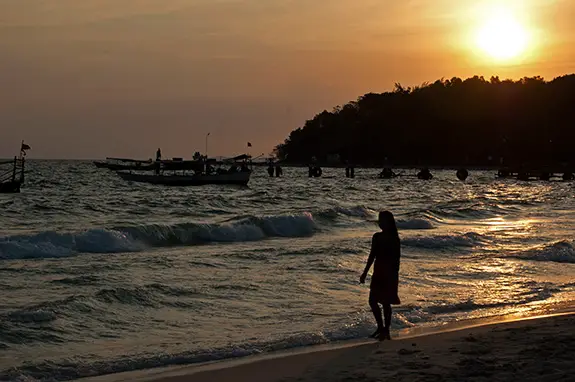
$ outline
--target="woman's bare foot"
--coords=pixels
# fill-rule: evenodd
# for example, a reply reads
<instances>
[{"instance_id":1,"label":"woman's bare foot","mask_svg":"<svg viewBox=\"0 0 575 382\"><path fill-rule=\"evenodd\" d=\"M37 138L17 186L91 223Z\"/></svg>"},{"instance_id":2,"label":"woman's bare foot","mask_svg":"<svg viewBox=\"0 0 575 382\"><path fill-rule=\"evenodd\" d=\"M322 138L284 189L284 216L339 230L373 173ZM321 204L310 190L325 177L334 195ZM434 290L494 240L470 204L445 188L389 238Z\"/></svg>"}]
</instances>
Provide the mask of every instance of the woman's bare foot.
<instances>
[{"instance_id":1,"label":"woman's bare foot","mask_svg":"<svg viewBox=\"0 0 575 382\"><path fill-rule=\"evenodd\" d=\"M378 337L377 337L379 341L383 341L387 339L388 338L385 332L386 331L381 331L383 332L379 333Z\"/></svg>"},{"instance_id":2,"label":"woman's bare foot","mask_svg":"<svg viewBox=\"0 0 575 382\"><path fill-rule=\"evenodd\" d=\"M382 335L385 335L385 339L387 340L391 340L390 332L389 328L385 328L385 329L382 333Z\"/></svg>"}]
</instances>

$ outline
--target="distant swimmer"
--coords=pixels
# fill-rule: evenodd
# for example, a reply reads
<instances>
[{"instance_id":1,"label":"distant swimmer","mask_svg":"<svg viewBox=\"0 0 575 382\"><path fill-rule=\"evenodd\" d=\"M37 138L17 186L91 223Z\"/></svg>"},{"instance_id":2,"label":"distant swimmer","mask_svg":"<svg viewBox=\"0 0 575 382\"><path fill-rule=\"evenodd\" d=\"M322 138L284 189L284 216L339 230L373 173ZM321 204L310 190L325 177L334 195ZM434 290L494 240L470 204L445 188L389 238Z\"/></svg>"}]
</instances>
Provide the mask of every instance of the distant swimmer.
<instances>
[{"instance_id":1,"label":"distant swimmer","mask_svg":"<svg viewBox=\"0 0 575 382\"><path fill-rule=\"evenodd\" d=\"M384 179L390 179L398 176L396 175L391 168L384 168L380 174L379 173L379 178Z\"/></svg>"},{"instance_id":2,"label":"distant swimmer","mask_svg":"<svg viewBox=\"0 0 575 382\"><path fill-rule=\"evenodd\" d=\"M360 278L360 283L364 284L371 266L375 263L370 286L369 304L377 323L377 329L370 337L377 338L381 340L390 339L390 330L392 311L391 305L396 305L401 303L398 294L398 286L400 262L400 241L394 217L392 213L388 211L379 212L378 224L382 231L374 234L372 240L371 249L364 272ZM382 312L379 304L383 305L384 317L382 317Z\"/></svg>"},{"instance_id":3,"label":"distant swimmer","mask_svg":"<svg viewBox=\"0 0 575 382\"><path fill-rule=\"evenodd\" d=\"M417 178L423 180L430 180L434 177L433 176L428 168L424 168L417 174Z\"/></svg>"}]
</instances>

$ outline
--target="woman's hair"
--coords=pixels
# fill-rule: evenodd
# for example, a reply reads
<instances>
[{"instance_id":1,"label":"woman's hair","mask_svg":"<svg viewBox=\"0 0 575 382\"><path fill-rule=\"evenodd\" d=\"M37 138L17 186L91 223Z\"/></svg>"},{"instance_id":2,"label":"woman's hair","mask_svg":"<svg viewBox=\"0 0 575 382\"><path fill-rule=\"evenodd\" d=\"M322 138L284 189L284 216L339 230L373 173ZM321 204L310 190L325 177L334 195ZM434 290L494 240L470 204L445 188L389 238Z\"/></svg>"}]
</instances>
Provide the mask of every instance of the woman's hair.
<instances>
[{"instance_id":1,"label":"woman's hair","mask_svg":"<svg viewBox=\"0 0 575 382\"><path fill-rule=\"evenodd\" d=\"M399 238L398 232L395 220L393 214L389 211L380 211L378 219L378 223L381 229L386 231L390 236L395 238Z\"/></svg>"}]
</instances>

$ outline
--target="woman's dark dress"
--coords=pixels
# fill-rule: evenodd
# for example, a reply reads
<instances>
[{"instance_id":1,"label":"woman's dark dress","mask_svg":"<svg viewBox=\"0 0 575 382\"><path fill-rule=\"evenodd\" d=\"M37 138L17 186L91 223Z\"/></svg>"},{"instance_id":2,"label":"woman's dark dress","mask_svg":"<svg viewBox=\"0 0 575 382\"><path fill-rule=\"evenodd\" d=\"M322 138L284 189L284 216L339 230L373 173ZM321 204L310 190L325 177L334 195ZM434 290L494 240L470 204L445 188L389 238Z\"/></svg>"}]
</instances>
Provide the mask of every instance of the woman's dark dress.
<instances>
[{"instance_id":1,"label":"woman's dark dress","mask_svg":"<svg viewBox=\"0 0 575 382\"><path fill-rule=\"evenodd\" d=\"M374 271L371 279L370 290L370 297L382 304L390 304L395 305L401 303L398 294L398 286L400 259L400 243L399 238L384 234L382 231L374 234L372 241L371 253L375 256Z\"/></svg>"}]
</instances>

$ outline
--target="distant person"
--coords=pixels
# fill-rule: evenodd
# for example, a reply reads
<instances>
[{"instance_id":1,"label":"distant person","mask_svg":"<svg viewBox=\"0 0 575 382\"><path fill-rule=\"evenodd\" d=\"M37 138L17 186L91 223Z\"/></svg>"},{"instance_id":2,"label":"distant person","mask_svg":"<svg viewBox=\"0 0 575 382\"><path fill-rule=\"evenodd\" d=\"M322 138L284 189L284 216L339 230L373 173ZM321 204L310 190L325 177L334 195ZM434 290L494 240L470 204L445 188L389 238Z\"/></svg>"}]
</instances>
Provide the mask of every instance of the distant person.
<instances>
[{"instance_id":1,"label":"distant person","mask_svg":"<svg viewBox=\"0 0 575 382\"><path fill-rule=\"evenodd\" d=\"M162 149L158 148L156 154L156 161L161 161L162 153L161 155L161 150Z\"/></svg>"},{"instance_id":2,"label":"distant person","mask_svg":"<svg viewBox=\"0 0 575 382\"><path fill-rule=\"evenodd\" d=\"M401 304L398 294L399 268L400 266L400 241L394 217L392 213L388 211L379 212L378 224L382 231L373 234L371 249L364 272L360 278L360 283L364 284L369 271L375 261L370 287L369 304L377 323L377 329L370 337L382 340L391 339L390 334L390 330L392 311L391 305ZM379 304L383 305L384 317L382 317L382 311Z\"/></svg>"},{"instance_id":3,"label":"distant person","mask_svg":"<svg viewBox=\"0 0 575 382\"><path fill-rule=\"evenodd\" d=\"M417 178L423 180L429 180L433 179L433 176L428 168L424 168L417 174Z\"/></svg>"},{"instance_id":4,"label":"distant person","mask_svg":"<svg viewBox=\"0 0 575 382\"><path fill-rule=\"evenodd\" d=\"M393 171L391 168L384 168L380 174L379 175L380 178L385 179L389 179L393 178L397 176Z\"/></svg>"}]
</instances>

